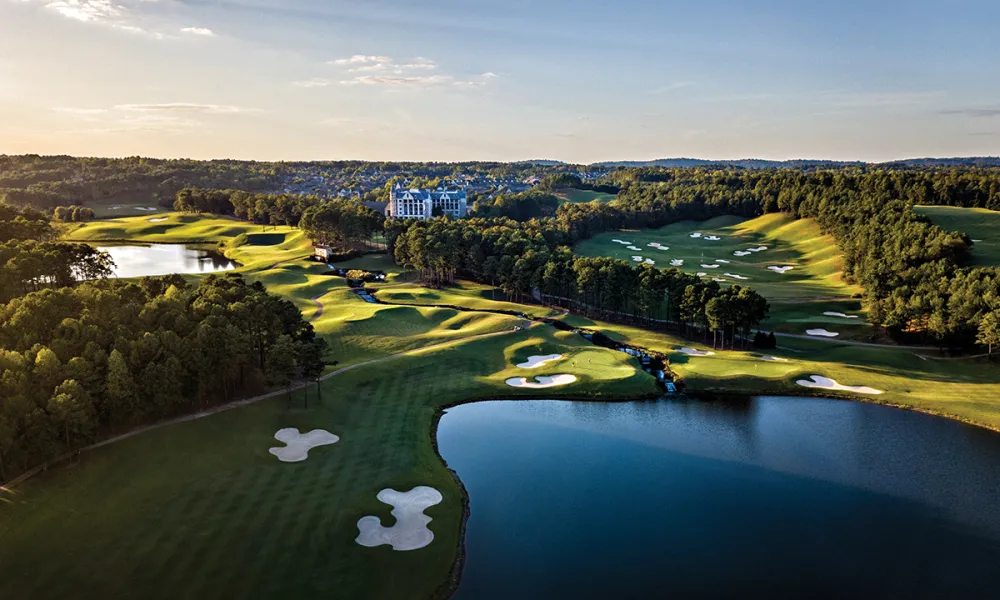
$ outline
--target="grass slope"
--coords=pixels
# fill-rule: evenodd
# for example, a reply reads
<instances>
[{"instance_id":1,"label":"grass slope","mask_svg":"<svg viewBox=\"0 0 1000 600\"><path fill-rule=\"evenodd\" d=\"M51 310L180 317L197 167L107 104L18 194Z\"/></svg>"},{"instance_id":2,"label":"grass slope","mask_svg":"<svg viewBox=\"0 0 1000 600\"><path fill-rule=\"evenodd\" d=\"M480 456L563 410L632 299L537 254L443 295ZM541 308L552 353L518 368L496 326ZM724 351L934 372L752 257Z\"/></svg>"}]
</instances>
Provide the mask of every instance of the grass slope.
<instances>
[{"instance_id":1,"label":"grass slope","mask_svg":"<svg viewBox=\"0 0 1000 600\"><path fill-rule=\"evenodd\" d=\"M304 411L300 395L291 410L281 398L158 430L95 451L75 465L38 476L4 497L0 509L0 564L5 566L0 591L5 597L261 597L428 598L446 579L455 560L462 515L462 497L456 482L434 452L431 430L434 414L444 405L490 396L539 397L537 392L515 390L503 383L507 377L574 373L580 380L543 397L573 394L636 396L656 392L653 380L627 355L591 346L577 335L537 325L531 329L393 359L342 374L324 383L321 403L313 396L310 409ZM427 511L435 537L430 547L412 552L394 552L388 547L364 548L354 543L357 519L372 514L391 524L390 508L376 500L377 491L387 487L404 490L427 484L441 490L445 501ZM324 428L342 437L339 444L313 450L305 463L282 464L268 453L275 431L283 427ZM564 361L529 371L512 366L529 354L565 353Z\"/></svg>"},{"instance_id":2,"label":"grass slope","mask_svg":"<svg viewBox=\"0 0 1000 600\"><path fill-rule=\"evenodd\" d=\"M974 240L980 240L973 243L972 252L974 264L984 266L995 266L1000 265L1000 212L977 208L969 208L938 206L917 206L913 209L919 214L928 218L935 224L948 231L956 231L964 233Z\"/></svg>"},{"instance_id":3,"label":"grass slope","mask_svg":"<svg viewBox=\"0 0 1000 600\"><path fill-rule=\"evenodd\" d=\"M616 199L617 195L589 190L582 190L571 188L566 189L555 192L556 196L565 202L576 203L583 203L595 201L602 202L610 202Z\"/></svg>"},{"instance_id":4,"label":"grass slope","mask_svg":"<svg viewBox=\"0 0 1000 600\"><path fill-rule=\"evenodd\" d=\"M685 261L680 270L690 273L705 272L708 279L718 278L752 287L769 299L798 298L845 298L861 291L843 281L840 274L842 258L833 239L823 234L812 219L795 220L785 214L770 214L751 220L728 216L701 222L679 222L659 229L605 233L580 243L574 250L584 256L604 256L630 261L636 255L655 260L659 268L671 268L670 261L676 259ZM734 252L762 245L768 246L768 250L741 257L734 256ZM784 274L768 271L767 266L794 266L793 270ZM634 251L612 239L626 240L642 250ZM670 248L666 252L647 246L654 241ZM744 280L725 276L726 272L748 278ZM709 242L703 238L714 235L723 239ZM718 264L718 268L704 268L701 264ZM689 237L696 232L703 234L698 238ZM719 258L730 263L716 263Z\"/></svg>"}]
</instances>

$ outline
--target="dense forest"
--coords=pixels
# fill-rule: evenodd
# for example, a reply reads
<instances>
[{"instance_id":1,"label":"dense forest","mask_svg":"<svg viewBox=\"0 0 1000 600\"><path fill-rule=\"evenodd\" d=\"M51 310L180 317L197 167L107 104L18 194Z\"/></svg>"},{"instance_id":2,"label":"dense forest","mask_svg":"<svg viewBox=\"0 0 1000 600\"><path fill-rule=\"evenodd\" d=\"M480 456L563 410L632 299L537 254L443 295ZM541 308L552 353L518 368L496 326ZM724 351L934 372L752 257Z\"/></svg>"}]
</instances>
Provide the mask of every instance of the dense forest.
<instances>
[{"instance_id":1,"label":"dense forest","mask_svg":"<svg viewBox=\"0 0 1000 600\"><path fill-rule=\"evenodd\" d=\"M51 226L38 212L0 205L0 274L5 303L0 308L0 480L60 454L77 449L104 434L217 403L321 373L326 346L292 303L268 293L260 283L249 284L238 274L206 277L197 288L190 288L183 277L145 278L135 283L104 279L110 272L108 256L86 245L51 242Z\"/></svg>"},{"instance_id":2,"label":"dense forest","mask_svg":"<svg viewBox=\"0 0 1000 600\"><path fill-rule=\"evenodd\" d=\"M648 265L636 266L623 261L604 258L587 258L574 255L566 244L573 238L553 219L533 220L521 223L508 219L473 219L461 220L399 221L390 223L390 237L396 261L419 271L423 280L432 285L450 284L458 276L497 286L515 300L523 300L537 293L545 301L585 314L612 321L637 322L650 326L679 325L692 334L697 330L713 337L713 343L735 345L739 339L744 345L752 330L766 318L769 308L765 299L751 289L739 286L723 289L717 284L673 269L661 270Z\"/></svg>"}]
</instances>

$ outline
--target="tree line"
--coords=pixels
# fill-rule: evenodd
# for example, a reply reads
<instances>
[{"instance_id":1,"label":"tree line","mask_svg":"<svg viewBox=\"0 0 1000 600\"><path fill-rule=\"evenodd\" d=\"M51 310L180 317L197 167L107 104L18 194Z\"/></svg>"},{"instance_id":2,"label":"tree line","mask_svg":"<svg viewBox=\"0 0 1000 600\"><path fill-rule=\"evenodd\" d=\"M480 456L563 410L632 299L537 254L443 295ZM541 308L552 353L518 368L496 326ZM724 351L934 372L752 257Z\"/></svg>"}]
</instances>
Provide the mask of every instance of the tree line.
<instances>
[{"instance_id":1,"label":"tree line","mask_svg":"<svg viewBox=\"0 0 1000 600\"><path fill-rule=\"evenodd\" d=\"M450 220L441 218L427 221L391 221L387 225L395 262L416 269L424 282L430 285L443 285L462 277L501 288L512 299L519 302L532 297L601 319L660 327L675 326L694 334L712 335L713 342L718 346L745 344L750 332L768 316L768 302L752 289L739 286L723 289L717 284L673 269L663 270L647 265L635 266L619 259L576 257L567 244L573 237L556 219L537 219L522 223L503 218Z\"/></svg>"},{"instance_id":2,"label":"tree line","mask_svg":"<svg viewBox=\"0 0 1000 600\"><path fill-rule=\"evenodd\" d=\"M206 277L197 288L190 288L183 277L143 278L139 283L103 280L29 293L0 306L0 476L2 480L51 458L91 443L102 435L234 399L300 378L317 376L323 368L325 344L293 304L267 292L260 283L248 284L239 274Z\"/></svg>"}]
</instances>

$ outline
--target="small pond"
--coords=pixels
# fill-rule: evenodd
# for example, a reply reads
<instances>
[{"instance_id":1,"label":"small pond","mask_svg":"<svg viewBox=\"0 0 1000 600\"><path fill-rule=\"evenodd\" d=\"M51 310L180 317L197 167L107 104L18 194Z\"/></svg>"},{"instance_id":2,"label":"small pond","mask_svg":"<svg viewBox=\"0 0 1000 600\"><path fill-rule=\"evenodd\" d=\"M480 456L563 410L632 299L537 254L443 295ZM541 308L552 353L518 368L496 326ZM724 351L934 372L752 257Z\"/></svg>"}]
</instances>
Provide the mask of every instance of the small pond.
<instances>
[{"instance_id":1,"label":"small pond","mask_svg":"<svg viewBox=\"0 0 1000 600\"><path fill-rule=\"evenodd\" d=\"M440 421L437 437L441 454L469 491L471 513L466 532L466 561L456 599L518 598L803 597L995 597L1000 581L1000 435L941 418L875 405L834 400L767 397L725 402L667 401L616 404L554 401L482 402L450 408Z\"/></svg>"},{"instance_id":2,"label":"small pond","mask_svg":"<svg viewBox=\"0 0 1000 600\"><path fill-rule=\"evenodd\" d=\"M99 246L98 249L109 253L116 264L113 275L122 278L175 274L207 273L232 270L239 265L217 252L179 244L153 244L151 245L131 245Z\"/></svg>"}]
</instances>

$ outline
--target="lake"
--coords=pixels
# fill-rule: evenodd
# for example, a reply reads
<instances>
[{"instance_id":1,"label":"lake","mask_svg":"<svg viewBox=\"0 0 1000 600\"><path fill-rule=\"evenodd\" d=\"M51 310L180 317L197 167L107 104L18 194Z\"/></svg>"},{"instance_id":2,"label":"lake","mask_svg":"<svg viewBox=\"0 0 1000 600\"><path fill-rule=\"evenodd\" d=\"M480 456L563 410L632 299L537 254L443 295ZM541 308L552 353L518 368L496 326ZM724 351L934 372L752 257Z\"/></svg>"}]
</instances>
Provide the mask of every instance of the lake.
<instances>
[{"instance_id":1,"label":"lake","mask_svg":"<svg viewBox=\"0 0 1000 600\"><path fill-rule=\"evenodd\" d=\"M466 561L456 599L528 598L791 597L995 597L1000 585L1000 434L937 417L876 405L834 400L766 397L726 402L676 401L605 403L549 401L496 401L467 404L447 410L437 432L440 453L469 490L471 513L466 532Z\"/></svg>"},{"instance_id":2,"label":"lake","mask_svg":"<svg viewBox=\"0 0 1000 600\"><path fill-rule=\"evenodd\" d=\"M232 270L238 266L235 262L226 258L221 253L191 247L181 244L154 244L152 245L125 245L98 247L98 249L109 253L116 264L113 275L122 278L175 274L207 273Z\"/></svg>"}]
</instances>

